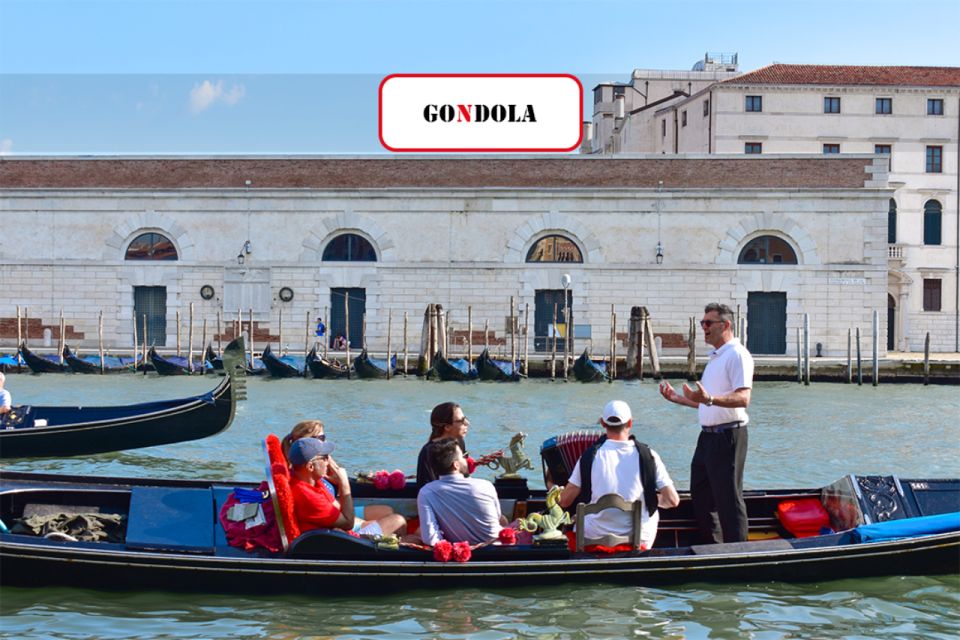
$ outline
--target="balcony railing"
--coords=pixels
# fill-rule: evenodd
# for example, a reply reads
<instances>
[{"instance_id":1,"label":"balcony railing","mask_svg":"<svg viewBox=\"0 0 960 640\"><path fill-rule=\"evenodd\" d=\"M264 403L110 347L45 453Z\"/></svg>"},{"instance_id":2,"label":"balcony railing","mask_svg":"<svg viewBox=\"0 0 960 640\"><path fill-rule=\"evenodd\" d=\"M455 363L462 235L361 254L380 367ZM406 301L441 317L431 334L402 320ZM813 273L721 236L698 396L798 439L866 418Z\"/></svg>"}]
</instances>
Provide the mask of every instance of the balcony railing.
<instances>
[{"instance_id":1,"label":"balcony railing","mask_svg":"<svg viewBox=\"0 0 960 640\"><path fill-rule=\"evenodd\" d=\"M888 247L888 258L892 259L903 260L903 246L896 244L889 244Z\"/></svg>"}]
</instances>

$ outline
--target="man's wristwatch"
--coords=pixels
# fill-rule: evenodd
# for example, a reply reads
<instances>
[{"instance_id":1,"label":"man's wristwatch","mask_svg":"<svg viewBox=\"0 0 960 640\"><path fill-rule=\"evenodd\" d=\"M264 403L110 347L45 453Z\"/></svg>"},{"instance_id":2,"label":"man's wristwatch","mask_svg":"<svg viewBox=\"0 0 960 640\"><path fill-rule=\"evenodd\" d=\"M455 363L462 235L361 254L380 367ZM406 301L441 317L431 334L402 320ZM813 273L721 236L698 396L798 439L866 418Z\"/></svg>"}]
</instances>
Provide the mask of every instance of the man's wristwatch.
<instances>
[{"instance_id":1,"label":"man's wristwatch","mask_svg":"<svg viewBox=\"0 0 960 640\"><path fill-rule=\"evenodd\" d=\"M705 402L706 406L713 406L714 404L714 397L712 396L708 396Z\"/></svg>"}]
</instances>

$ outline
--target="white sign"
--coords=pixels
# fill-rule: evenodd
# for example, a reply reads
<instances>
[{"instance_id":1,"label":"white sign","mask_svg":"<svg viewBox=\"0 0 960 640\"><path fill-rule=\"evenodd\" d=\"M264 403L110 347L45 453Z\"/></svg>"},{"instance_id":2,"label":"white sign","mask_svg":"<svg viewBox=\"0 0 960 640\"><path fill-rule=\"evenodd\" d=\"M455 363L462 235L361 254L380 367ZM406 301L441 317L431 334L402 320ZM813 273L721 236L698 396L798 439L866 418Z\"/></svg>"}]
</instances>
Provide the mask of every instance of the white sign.
<instances>
[{"instance_id":1,"label":"white sign","mask_svg":"<svg viewBox=\"0 0 960 640\"><path fill-rule=\"evenodd\" d=\"M379 134L381 143L389 150L403 152L568 152L576 149L581 142L583 113L583 89L578 79L570 74L394 74L382 80L379 93Z\"/></svg>"},{"instance_id":2,"label":"white sign","mask_svg":"<svg viewBox=\"0 0 960 640\"><path fill-rule=\"evenodd\" d=\"M848 285L866 285L866 278L847 278L833 277L829 279L829 284Z\"/></svg>"}]
</instances>

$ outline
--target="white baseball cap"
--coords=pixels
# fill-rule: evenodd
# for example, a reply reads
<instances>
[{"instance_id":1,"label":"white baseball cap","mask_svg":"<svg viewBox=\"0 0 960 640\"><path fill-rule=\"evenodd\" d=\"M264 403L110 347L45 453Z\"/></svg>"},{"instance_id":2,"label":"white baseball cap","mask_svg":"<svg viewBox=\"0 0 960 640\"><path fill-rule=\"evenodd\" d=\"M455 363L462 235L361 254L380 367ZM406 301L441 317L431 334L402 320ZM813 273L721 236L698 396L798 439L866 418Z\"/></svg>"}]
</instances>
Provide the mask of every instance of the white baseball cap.
<instances>
[{"instance_id":1,"label":"white baseball cap","mask_svg":"<svg viewBox=\"0 0 960 640\"><path fill-rule=\"evenodd\" d=\"M610 426L617 426L624 425L632 420L632 415L630 407L626 402L619 400L614 400L607 403L604 409L602 419L603 423Z\"/></svg>"}]
</instances>

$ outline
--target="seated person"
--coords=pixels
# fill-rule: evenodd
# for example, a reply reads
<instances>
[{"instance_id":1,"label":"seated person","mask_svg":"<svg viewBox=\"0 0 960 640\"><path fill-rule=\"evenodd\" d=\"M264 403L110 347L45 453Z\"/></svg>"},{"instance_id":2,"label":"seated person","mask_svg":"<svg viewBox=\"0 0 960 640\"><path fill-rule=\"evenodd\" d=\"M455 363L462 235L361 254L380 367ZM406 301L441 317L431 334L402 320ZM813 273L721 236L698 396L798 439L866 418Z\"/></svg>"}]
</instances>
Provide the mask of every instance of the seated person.
<instances>
[{"instance_id":1,"label":"seated person","mask_svg":"<svg viewBox=\"0 0 960 640\"><path fill-rule=\"evenodd\" d=\"M430 419L431 425L431 436L423 446L418 456L417 471L417 486L422 487L428 483L438 479L443 472L432 467L428 453L431 443L446 438L455 438L458 443L465 458L467 466L462 470L463 476L469 476L474 472L477 466L485 465L503 456L502 450L483 456L476 461L467 454L465 439L470 423L459 404L452 402L446 402L435 406L431 413Z\"/></svg>"},{"instance_id":2,"label":"seated person","mask_svg":"<svg viewBox=\"0 0 960 640\"><path fill-rule=\"evenodd\" d=\"M293 443L302 438L316 438L322 441L326 439L323 423L319 420L303 420L295 425L291 431L281 442L282 451L289 464L289 452ZM362 517L367 520L377 520L394 513L394 509L387 505L365 505ZM336 498L337 494L336 487L325 477L320 479L326 489ZM331 456L330 461L336 464Z\"/></svg>"},{"instance_id":3,"label":"seated person","mask_svg":"<svg viewBox=\"0 0 960 640\"><path fill-rule=\"evenodd\" d=\"M499 498L493 484L487 480L465 477L466 461L456 438L446 438L429 443L428 451L431 464L442 473L438 479L428 483L420 489L417 500L421 539L424 543L432 546L441 540L456 542L464 541L475 544L496 539L501 529L507 522L501 513Z\"/></svg>"},{"instance_id":4,"label":"seated person","mask_svg":"<svg viewBox=\"0 0 960 640\"><path fill-rule=\"evenodd\" d=\"M606 405L600 422L607 434L581 456L560 496L560 505L565 509L572 505L583 491L583 501L596 502L604 495L615 494L630 502L639 500L643 503L641 519L641 549L648 549L654 544L659 520L658 508L671 508L679 505L679 497L671 479L658 454L645 444L638 441L631 435L632 417L630 407L624 401L611 401ZM587 515L584 524L585 538L599 538L606 535L627 536L631 533L631 514L617 509L609 509L600 513Z\"/></svg>"},{"instance_id":5,"label":"seated person","mask_svg":"<svg viewBox=\"0 0 960 640\"><path fill-rule=\"evenodd\" d=\"M294 511L300 530L304 532L319 528L334 528L366 535L403 535L406 530L406 521L401 515L393 513L374 520L365 520L355 517L351 488L346 470L335 463L330 456L335 448L333 442L312 438L300 438L290 447L289 458L292 468L290 486L294 504ZM337 488L339 499L334 498L321 481L325 477Z\"/></svg>"},{"instance_id":6,"label":"seated person","mask_svg":"<svg viewBox=\"0 0 960 640\"><path fill-rule=\"evenodd\" d=\"M346 338L342 335L337 335L333 341L331 347L333 350L340 351L346 350L347 346L347 342Z\"/></svg>"}]
</instances>

